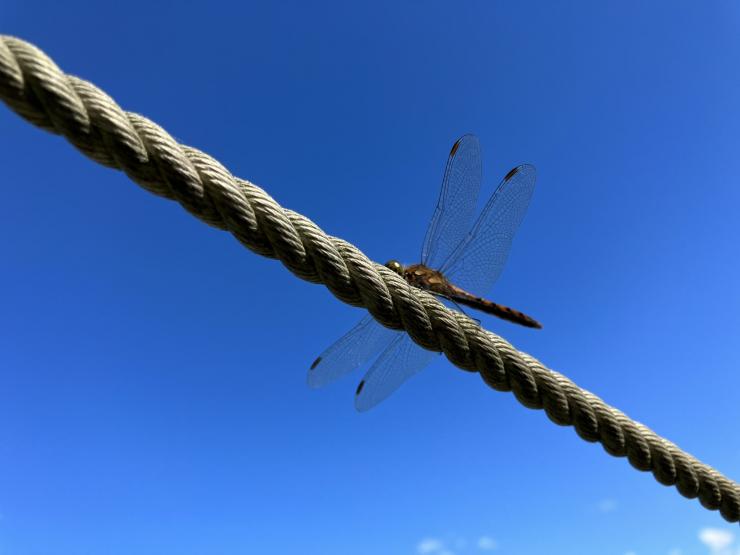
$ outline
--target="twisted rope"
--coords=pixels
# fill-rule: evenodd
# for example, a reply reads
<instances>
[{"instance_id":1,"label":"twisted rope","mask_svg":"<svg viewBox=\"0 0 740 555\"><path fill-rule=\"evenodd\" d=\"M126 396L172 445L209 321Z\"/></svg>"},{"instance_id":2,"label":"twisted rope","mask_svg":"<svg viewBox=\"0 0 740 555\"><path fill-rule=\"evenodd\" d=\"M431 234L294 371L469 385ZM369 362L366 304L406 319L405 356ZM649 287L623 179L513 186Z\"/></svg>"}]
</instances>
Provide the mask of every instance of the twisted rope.
<instances>
[{"instance_id":1,"label":"twisted rope","mask_svg":"<svg viewBox=\"0 0 740 555\"><path fill-rule=\"evenodd\" d=\"M499 391L511 391L524 406L543 410L555 424L573 426L580 437L589 442L600 442L610 455L627 458L635 469L652 472L658 483L673 485L686 498L697 498L706 509L718 510L728 522L740 521L740 485L734 482L577 385L459 313L450 310L426 292L410 287L399 275L372 261L350 243L325 233L306 217L282 207L260 187L231 175L219 162L199 150L177 143L165 130L138 114L123 111L110 97L90 83L62 72L42 51L21 39L0 35L0 96L9 107L32 124L65 137L89 158L106 166L124 171L132 180L154 194L175 200L200 220L231 233L252 252L279 260L294 274L307 281L324 284L340 301L365 308L384 326L405 331L423 348L443 352L452 363L464 370L479 372L486 384Z\"/></svg>"}]
</instances>

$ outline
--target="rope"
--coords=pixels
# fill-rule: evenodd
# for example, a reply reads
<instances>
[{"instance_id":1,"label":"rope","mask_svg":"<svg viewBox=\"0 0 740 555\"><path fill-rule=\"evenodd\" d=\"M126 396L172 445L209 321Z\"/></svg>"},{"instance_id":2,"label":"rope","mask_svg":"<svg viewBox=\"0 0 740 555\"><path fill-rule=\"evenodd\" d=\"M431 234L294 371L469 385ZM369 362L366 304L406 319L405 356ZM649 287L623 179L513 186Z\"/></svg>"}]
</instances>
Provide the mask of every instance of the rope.
<instances>
[{"instance_id":1,"label":"rope","mask_svg":"<svg viewBox=\"0 0 740 555\"><path fill-rule=\"evenodd\" d=\"M165 130L138 114L123 111L110 97L89 82L62 72L40 49L19 39L0 34L0 96L11 109L36 126L65 137L85 155L103 165L124 171L132 180L154 194L179 202L186 210L209 225L228 231L254 253L279 260L295 275L310 282L324 284L340 301L367 309L383 326L406 331L419 346L443 353L456 367L479 373L488 386L499 391L510 391L527 408L542 409L556 425L572 425L580 437L589 442L600 442L610 455L626 458L638 470L651 471L659 483L673 486L686 498L697 498L706 509L717 510L728 522L740 521L740 485L703 463L557 372L553 371L456 311L451 311L425 291L410 287L399 275L370 260L352 244L326 234L305 216L283 208L260 187L231 175L219 162L199 150L177 143Z\"/></svg>"}]
</instances>

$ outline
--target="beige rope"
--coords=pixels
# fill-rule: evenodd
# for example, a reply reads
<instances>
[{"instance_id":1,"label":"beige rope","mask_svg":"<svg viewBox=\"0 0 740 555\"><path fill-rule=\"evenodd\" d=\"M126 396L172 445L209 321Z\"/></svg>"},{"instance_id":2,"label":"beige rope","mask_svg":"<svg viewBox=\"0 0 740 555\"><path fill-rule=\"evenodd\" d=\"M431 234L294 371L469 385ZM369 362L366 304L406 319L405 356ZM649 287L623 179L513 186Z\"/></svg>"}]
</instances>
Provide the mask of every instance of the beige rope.
<instances>
[{"instance_id":1,"label":"beige rope","mask_svg":"<svg viewBox=\"0 0 740 555\"><path fill-rule=\"evenodd\" d=\"M177 143L167 132L142 116L122 110L111 98L90 83L62 72L44 53L29 43L0 34L0 96L11 109L35 125L65 137L87 156L106 166L123 170L132 180L153 193L177 201L192 214L210 225L229 231L249 249L261 255L279 259L292 273L307 281L325 284L337 298L352 305L365 307L383 326L406 330L415 342L425 348L442 352L459 368L478 372L489 386L500 391L511 391L526 408L543 409L555 424L572 426L585 441L600 442L609 454L627 458L636 469L650 471L661 484L674 485L684 497L697 498L706 509L718 510L727 521L740 521L740 486L578 386L459 313L451 311L424 291L409 287L397 274L371 261L353 245L326 234L306 217L281 207L264 190L249 182L232 176L219 162L200 151Z\"/></svg>"}]
</instances>

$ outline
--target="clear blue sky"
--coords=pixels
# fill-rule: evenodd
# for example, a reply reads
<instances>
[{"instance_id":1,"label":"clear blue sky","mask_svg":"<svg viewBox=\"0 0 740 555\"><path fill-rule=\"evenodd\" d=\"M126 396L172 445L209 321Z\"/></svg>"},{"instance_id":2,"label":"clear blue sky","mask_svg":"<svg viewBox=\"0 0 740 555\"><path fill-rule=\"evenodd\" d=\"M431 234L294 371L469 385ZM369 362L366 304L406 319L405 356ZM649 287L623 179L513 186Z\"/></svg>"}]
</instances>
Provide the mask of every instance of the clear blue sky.
<instances>
[{"instance_id":1,"label":"clear blue sky","mask_svg":"<svg viewBox=\"0 0 740 555\"><path fill-rule=\"evenodd\" d=\"M626 2L194 3L6 2L0 8L1 31L35 42L65 70L98 84L125 109L146 114L178 139L214 155L234 173L264 186L281 204L305 214L328 232L354 242L374 259L415 261L433 208L449 147L464 132L476 133L482 142L485 195L512 166L526 161L538 167L537 189L505 271L490 296L534 315L545 327L536 332L484 316L483 324L734 479L740 479L740 260L740 8L736 2ZM337 302L325 288L297 280L278 263L247 252L229 235L201 224L176 204L148 194L119 173L88 161L61 138L40 131L1 106L0 336L0 553L9 555L152 554L474 555L531 553L677 555L740 553L740 529L710 512L551 422L440 358L390 399L364 415L352 408L358 374L320 391L306 388L305 373L314 357L362 316L362 311Z\"/></svg>"}]
</instances>

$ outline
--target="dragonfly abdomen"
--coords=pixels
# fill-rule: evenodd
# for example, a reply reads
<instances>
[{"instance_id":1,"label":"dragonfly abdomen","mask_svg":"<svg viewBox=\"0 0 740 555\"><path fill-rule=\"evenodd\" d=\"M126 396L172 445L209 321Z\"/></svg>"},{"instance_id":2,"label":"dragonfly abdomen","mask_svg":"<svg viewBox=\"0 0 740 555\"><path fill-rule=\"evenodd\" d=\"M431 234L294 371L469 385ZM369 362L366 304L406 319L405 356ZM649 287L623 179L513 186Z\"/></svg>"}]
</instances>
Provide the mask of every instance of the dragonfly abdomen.
<instances>
[{"instance_id":1,"label":"dragonfly abdomen","mask_svg":"<svg viewBox=\"0 0 740 555\"><path fill-rule=\"evenodd\" d=\"M539 322L527 315L519 311L503 305L469 294L461 294L448 295L450 299L458 303L498 317L502 319L532 328L543 328Z\"/></svg>"},{"instance_id":2,"label":"dragonfly abdomen","mask_svg":"<svg viewBox=\"0 0 740 555\"><path fill-rule=\"evenodd\" d=\"M457 303L491 314L508 321L532 328L542 328L541 324L532 318L519 311L474 295L453 284L439 271L433 270L422 264L417 264L409 266L404 269L401 264L396 261L390 261L385 265L404 276L409 284L447 298Z\"/></svg>"}]
</instances>

